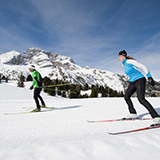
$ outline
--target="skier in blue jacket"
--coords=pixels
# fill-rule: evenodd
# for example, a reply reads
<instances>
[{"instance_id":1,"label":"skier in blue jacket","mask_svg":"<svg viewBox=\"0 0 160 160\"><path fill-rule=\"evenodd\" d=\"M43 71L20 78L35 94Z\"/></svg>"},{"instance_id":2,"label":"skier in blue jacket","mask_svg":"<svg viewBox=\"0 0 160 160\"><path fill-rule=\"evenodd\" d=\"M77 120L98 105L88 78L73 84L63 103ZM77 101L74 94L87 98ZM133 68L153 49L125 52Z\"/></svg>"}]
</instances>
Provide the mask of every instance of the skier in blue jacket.
<instances>
[{"instance_id":1,"label":"skier in blue jacket","mask_svg":"<svg viewBox=\"0 0 160 160\"><path fill-rule=\"evenodd\" d=\"M129 85L127 90L126 91L124 98L128 106L130 114L125 117L128 119L133 119L137 118L137 113L134 107L130 97L132 96L135 91L136 91L138 100L149 112L153 119L153 124L160 124L160 115L158 115L158 114L152 106L145 98L145 91L146 79L145 77L139 69L142 69L146 75L147 78L150 85L154 86L154 81L147 67L140 63L135 60L134 58L127 56L127 52L124 50L123 50L119 52L118 57L120 61L121 61L123 65L124 71L129 78Z\"/></svg>"}]
</instances>

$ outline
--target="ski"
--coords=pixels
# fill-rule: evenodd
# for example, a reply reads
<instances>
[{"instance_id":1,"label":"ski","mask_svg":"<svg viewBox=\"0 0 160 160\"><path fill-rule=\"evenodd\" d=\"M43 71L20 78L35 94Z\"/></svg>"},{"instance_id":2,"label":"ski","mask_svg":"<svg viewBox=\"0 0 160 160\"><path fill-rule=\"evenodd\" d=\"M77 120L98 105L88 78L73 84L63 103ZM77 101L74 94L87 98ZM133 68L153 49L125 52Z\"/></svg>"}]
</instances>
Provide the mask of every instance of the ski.
<instances>
[{"instance_id":1,"label":"ski","mask_svg":"<svg viewBox=\"0 0 160 160\"><path fill-rule=\"evenodd\" d=\"M56 107L44 107L42 108L52 109L56 109Z\"/></svg>"},{"instance_id":2,"label":"ski","mask_svg":"<svg viewBox=\"0 0 160 160\"><path fill-rule=\"evenodd\" d=\"M13 115L24 114L37 113L46 112L54 110L52 108L48 108L51 110L43 110L36 112L32 111L20 112L16 112L4 113L6 115Z\"/></svg>"},{"instance_id":3,"label":"ski","mask_svg":"<svg viewBox=\"0 0 160 160\"><path fill-rule=\"evenodd\" d=\"M87 122L92 123L98 123L107 122L111 122L124 121L130 121L143 120L152 120L152 118L142 118L130 119L122 118L120 119L115 119L105 120L101 120L93 121L95 120L91 121L93 120L87 120Z\"/></svg>"},{"instance_id":4,"label":"ski","mask_svg":"<svg viewBox=\"0 0 160 160\"><path fill-rule=\"evenodd\" d=\"M41 108L52 109L56 109L56 107L43 107ZM24 109L30 109L28 108L33 109L36 107L21 107Z\"/></svg>"},{"instance_id":5,"label":"ski","mask_svg":"<svg viewBox=\"0 0 160 160\"><path fill-rule=\"evenodd\" d=\"M34 113L38 113L36 112L29 111L27 112L16 112L6 113L3 114L7 115L14 115L23 114ZM40 110L40 112L41 112L41 111Z\"/></svg>"},{"instance_id":6,"label":"ski","mask_svg":"<svg viewBox=\"0 0 160 160\"><path fill-rule=\"evenodd\" d=\"M109 132L110 135L117 135L122 134L131 133L135 132L148 130L151 129L160 128L160 125L150 125L152 126L141 128L140 128L132 130L125 131L119 132Z\"/></svg>"}]
</instances>

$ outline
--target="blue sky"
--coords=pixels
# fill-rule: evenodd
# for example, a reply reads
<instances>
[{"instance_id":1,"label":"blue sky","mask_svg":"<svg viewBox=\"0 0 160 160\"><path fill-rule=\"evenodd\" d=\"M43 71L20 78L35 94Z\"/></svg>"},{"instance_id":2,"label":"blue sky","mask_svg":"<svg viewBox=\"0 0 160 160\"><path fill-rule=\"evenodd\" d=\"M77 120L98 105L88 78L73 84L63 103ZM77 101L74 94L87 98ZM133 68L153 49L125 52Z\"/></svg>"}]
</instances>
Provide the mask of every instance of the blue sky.
<instances>
[{"instance_id":1,"label":"blue sky","mask_svg":"<svg viewBox=\"0 0 160 160\"><path fill-rule=\"evenodd\" d=\"M0 46L0 53L8 52L14 49L22 53L31 47L37 47L49 51L55 52L59 54L71 57L76 63L82 67L89 66L90 68L94 68L106 70L116 73L124 73L121 64L117 57L118 51L125 49L128 53L131 56L148 67L154 79L160 79L160 4L160 0L100 0L22 0L0 0Z\"/></svg>"}]
</instances>

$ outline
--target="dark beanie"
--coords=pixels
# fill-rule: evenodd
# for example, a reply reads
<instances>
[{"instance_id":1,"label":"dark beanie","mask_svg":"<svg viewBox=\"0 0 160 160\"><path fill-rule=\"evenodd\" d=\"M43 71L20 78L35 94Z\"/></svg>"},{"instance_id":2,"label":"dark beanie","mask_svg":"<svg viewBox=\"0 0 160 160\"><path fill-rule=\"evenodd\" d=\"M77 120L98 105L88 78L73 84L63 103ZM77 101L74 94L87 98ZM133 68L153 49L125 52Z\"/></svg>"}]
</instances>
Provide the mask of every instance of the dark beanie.
<instances>
[{"instance_id":1,"label":"dark beanie","mask_svg":"<svg viewBox=\"0 0 160 160\"><path fill-rule=\"evenodd\" d=\"M123 50L119 52L118 56L121 55L126 57L127 56L127 52L124 50Z\"/></svg>"}]
</instances>

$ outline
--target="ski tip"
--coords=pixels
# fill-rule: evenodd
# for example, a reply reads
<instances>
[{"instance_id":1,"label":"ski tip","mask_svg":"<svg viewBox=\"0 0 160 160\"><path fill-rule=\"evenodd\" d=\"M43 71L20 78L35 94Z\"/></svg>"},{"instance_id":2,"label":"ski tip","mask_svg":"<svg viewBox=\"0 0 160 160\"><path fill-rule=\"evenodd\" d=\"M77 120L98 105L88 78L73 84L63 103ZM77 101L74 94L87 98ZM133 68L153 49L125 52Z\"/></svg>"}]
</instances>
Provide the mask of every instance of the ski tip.
<instances>
[{"instance_id":1,"label":"ski tip","mask_svg":"<svg viewBox=\"0 0 160 160\"><path fill-rule=\"evenodd\" d=\"M108 132L110 133L107 134L111 135L115 135L115 133Z\"/></svg>"},{"instance_id":2,"label":"ski tip","mask_svg":"<svg viewBox=\"0 0 160 160\"><path fill-rule=\"evenodd\" d=\"M120 133L115 133L109 132L108 134L112 135L116 135Z\"/></svg>"},{"instance_id":3,"label":"ski tip","mask_svg":"<svg viewBox=\"0 0 160 160\"><path fill-rule=\"evenodd\" d=\"M154 124L150 125L150 128L159 128L160 126L160 124Z\"/></svg>"},{"instance_id":4,"label":"ski tip","mask_svg":"<svg viewBox=\"0 0 160 160\"><path fill-rule=\"evenodd\" d=\"M10 115L8 113L4 113L4 115Z\"/></svg>"},{"instance_id":5,"label":"ski tip","mask_svg":"<svg viewBox=\"0 0 160 160\"><path fill-rule=\"evenodd\" d=\"M110 132L107 134L114 135L123 135L121 134L130 133L128 132L116 132L114 133Z\"/></svg>"},{"instance_id":6,"label":"ski tip","mask_svg":"<svg viewBox=\"0 0 160 160\"><path fill-rule=\"evenodd\" d=\"M97 121L87 120L88 123L98 123L102 121Z\"/></svg>"}]
</instances>

